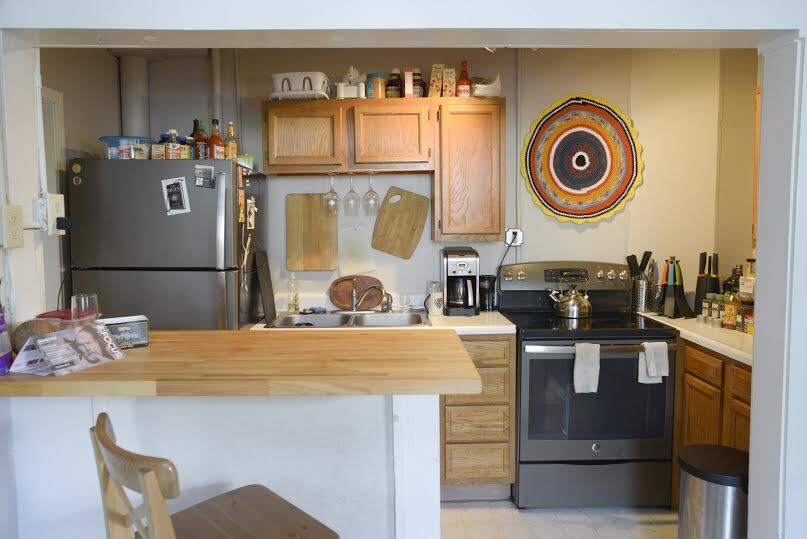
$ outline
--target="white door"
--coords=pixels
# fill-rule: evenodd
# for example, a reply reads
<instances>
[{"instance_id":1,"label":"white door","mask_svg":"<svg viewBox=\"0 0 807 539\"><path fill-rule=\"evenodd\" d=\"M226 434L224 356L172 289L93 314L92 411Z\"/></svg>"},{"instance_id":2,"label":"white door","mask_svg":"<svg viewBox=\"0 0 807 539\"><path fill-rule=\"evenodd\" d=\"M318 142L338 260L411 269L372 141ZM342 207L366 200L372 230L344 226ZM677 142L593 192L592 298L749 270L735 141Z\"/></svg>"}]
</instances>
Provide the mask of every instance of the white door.
<instances>
[{"instance_id":1,"label":"white door","mask_svg":"<svg viewBox=\"0 0 807 539\"><path fill-rule=\"evenodd\" d=\"M46 168L47 176L47 192L52 193L63 193L62 186L66 173L66 160L64 126L63 93L44 87L41 89ZM64 294L62 286L69 267L64 258L63 236L43 234L43 252L45 268L45 290L46 306L48 310L56 309L64 306L64 298L60 298L60 292Z\"/></svg>"}]
</instances>

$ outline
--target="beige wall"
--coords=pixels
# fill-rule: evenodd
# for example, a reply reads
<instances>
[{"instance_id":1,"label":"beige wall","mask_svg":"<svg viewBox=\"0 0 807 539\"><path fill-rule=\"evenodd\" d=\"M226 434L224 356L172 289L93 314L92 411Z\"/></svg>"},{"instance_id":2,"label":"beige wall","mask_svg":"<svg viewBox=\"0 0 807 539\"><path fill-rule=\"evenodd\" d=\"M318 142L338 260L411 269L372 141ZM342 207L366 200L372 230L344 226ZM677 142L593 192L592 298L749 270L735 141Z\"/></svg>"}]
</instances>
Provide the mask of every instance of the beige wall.
<instances>
[{"instance_id":1,"label":"beige wall","mask_svg":"<svg viewBox=\"0 0 807 539\"><path fill-rule=\"evenodd\" d=\"M727 274L732 266L743 263L752 256L753 185L755 109L755 90L757 83L757 50L727 50L720 53L721 75L721 96L717 196L716 243L721 257L723 272Z\"/></svg>"},{"instance_id":2,"label":"beige wall","mask_svg":"<svg viewBox=\"0 0 807 539\"><path fill-rule=\"evenodd\" d=\"M59 91L64 95L65 142L66 149L87 152L99 156L103 155L103 146L98 139L102 135L120 135L120 97L118 67L118 59L103 49L41 49L40 62L43 86Z\"/></svg>"},{"instance_id":3,"label":"beige wall","mask_svg":"<svg viewBox=\"0 0 807 539\"><path fill-rule=\"evenodd\" d=\"M588 225L563 224L544 214L533 202L522 180L518 178L520 221L526 237L521 256L523 260L588 259L623 263L627 254L651 250L659 263L672 254L681 258L686 285L692 290L697 270L697 252L714 249L714 239L719 73L718 51L545 49L537 51L523 51L520 64L519 113L519 150L531 124L544 108L567 93L582 92L605 98L631 117L643 149L644 181L624 211L606 220Z\"/></svg>"}]
</instances>

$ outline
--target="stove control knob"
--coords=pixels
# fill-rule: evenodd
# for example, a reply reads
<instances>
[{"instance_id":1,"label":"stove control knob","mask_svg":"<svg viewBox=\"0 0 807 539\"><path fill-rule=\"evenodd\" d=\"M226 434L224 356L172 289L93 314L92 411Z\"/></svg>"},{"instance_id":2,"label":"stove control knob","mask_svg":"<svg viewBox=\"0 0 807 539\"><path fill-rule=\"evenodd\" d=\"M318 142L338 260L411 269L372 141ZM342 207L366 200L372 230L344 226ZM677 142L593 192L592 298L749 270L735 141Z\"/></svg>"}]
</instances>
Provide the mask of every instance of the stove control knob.
<instances>
[{"instance_id":1,"label":"stove control knob","mask_svg":"<svg viewBox=\"0 0 807 539\"><path fill-rule=\"evenodd\" d=\"M522 270L517 273L517 280L522 281L526 280L526 273Z\"/></svg>"},{"instance_id":2,"label":"stove control knob","mask_svg":"<svg viewBox=\"0 0 807 539\"><path fill-rule=\"evenodd\" d=\"M599 269L596 274L597 279L601 280L604 278L605 274L602 269Z\"/></svg>"},{"instance_id":3,"label":"stove control knob","mask_svg":"<svg viewBox=\"0 0 807 539\"><path fill-rule=\"evenodd\" d=\"M598 453L600 451L601 447L599 443L597 442L595 442L592 446L592 450L594 453Z\"/></svg>"},{"instance_id":4,"label":"stove control knob","mask_svg":"<svg viewBox=\"0 0 807 539\"><path fill-rule=\"evenodd\" d=\"M616 277L616 272L612 269L608 271L606 275L609 281L610 280L614 280Z\"/></svg>"},{"instance_id":5,"label":"stove control knob","mask_svg":"<svg viewBox=\"0 0 807 539\"><path fill-rule=\"evenodd\" d=\"M628 275L627 271L624 270L620 272L618 276L621 281L623 281L627 280Z\"/></svg>"},{"instance_id":6,"label":"stove control knob","mask_svg":"<svg viewBox=\"0 0 807 539\"><path fill-rule=\"evenodd\" d=\"M508 270L509 271L505 271L504 276L504 280L507 281L511 281L513 280L513 276L512 272Z\"/></svg>"}]
</instances>

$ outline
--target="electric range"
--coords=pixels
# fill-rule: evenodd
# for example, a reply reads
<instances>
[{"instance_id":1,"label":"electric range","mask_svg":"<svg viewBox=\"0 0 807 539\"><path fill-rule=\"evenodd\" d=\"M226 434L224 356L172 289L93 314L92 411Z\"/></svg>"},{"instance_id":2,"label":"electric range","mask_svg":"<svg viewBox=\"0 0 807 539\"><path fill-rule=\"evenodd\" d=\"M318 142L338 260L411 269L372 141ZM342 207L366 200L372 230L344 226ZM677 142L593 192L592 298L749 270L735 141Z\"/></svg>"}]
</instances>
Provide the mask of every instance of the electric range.
<instances>
[{"instance_id":1,"label":"electric range","mask_svg":"<svg viewBox=\"0 0 807 539\"><path fill-rule=\"evenodd\" d=\"M661 341L669 345L670 373L675 369L675 330L630 311L631 280L626 265L586 261L562 261L526 263L503 266L500 273L499 310L516 325L518 341L518 432L516 480L512 495L518 507L557 507L669 505L671 493L674 382L669 376L657 384L638 384L639 353L642 342ZM573 379L574 345L580 342L600 343L600 369L597 393L575 393ZM572 283L587 293L592 304L592 317L587 319L566 319L555 316L548 289L566 289Z\"/></svg>"}]
</instances>

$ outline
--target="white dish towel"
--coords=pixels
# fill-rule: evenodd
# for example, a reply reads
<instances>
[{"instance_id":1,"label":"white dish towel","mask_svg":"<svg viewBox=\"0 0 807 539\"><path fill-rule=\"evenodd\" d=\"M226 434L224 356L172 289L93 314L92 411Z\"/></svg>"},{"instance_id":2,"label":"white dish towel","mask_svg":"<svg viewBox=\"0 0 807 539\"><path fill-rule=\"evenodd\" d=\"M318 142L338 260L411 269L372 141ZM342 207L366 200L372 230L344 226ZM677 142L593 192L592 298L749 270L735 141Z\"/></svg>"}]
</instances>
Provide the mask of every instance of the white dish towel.
<instances>
[{"instance_id":1,"label":"white dish towel","mask_svg":"<svg viewBox=\"0 0 807 539\"><path fill-rule=\"evenodd\" d=\"M643 351L639 352L638 359L638 382L645 384L657 384L662 382L662 376L669 376L668 346L666 342L642 342Z\"/></svg>"},{"instance_id":2,"label":"white dish towel","mask_svg":"<svg viewBox=\"0 0 807 539\"><path fill-rule=\"evenodd\" d=\"M573 372L574 384L575 393L597 393L600 367L600 345L589 343L575 343L575 355Z\"/></svg>"}]
</instances>

